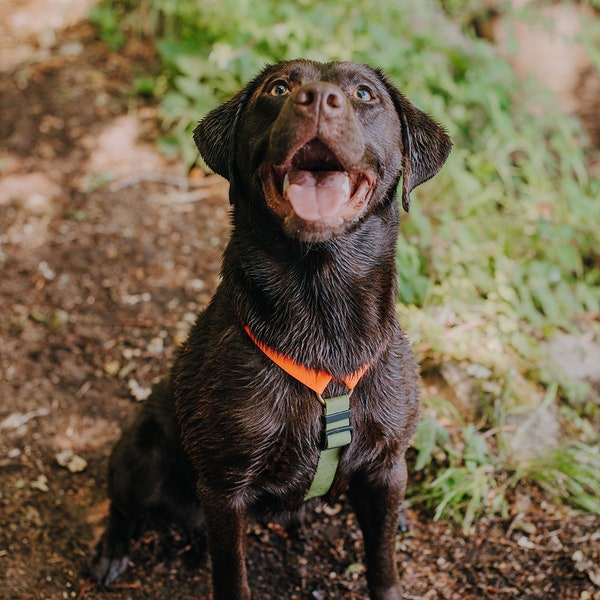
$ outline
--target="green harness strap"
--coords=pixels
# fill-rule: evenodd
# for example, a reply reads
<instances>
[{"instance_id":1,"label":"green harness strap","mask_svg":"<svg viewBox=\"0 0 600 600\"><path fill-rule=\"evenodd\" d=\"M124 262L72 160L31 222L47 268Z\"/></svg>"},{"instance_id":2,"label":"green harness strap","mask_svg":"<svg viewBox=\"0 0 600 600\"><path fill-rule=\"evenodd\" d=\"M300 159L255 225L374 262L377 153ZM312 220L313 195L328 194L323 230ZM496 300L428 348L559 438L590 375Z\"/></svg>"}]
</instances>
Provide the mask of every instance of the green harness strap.
<instances>
[{"instance_id":1,"label":"green harness strap","mask_svg":"<svg viewBox=\"0 0 600 600\"><path fill-rule=\"evenodd\" d=\"M341 448L351 443L353 429L350 423L350 393L324 400L318 393L319 400L323 406L323 435L322 446L312 483L304 499L305 500L325 495L330 489L337 470Z\"/></svg>"}]
</instances>

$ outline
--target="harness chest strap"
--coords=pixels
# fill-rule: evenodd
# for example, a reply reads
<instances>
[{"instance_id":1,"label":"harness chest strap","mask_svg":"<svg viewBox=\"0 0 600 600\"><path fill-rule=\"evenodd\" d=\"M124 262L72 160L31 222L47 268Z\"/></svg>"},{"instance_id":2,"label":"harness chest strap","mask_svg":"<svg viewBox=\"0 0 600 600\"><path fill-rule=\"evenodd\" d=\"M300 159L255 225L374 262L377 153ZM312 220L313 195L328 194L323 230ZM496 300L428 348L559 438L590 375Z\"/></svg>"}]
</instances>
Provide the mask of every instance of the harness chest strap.
<instances>
[{"instance_id":1,"label":"harness chest strap","mask_svg":"<svg viewBox=\"0 0 600 600\"><path fill-rule=\"evenodd\" d=\"M245 331L251 339L264 354L287 373L315 392L323 407L323 439L316 470L310 487L304 499L306 500L324 495L329 491L337 470L341 448L351 443L352 435L352 427L350 423L350 397L354 388L368 367L364 367L355 373L341 379L349 389L348 393L340 396L324 399L321 395L333 377L331 374L306 367L297 363L290 358L270 348L253 336L248 326L244 326Z\"/></svg>"},{"instance_id":2,"label":"harness chest strap","mask_svg":"<svg viewBox=\"0 0 600 600\"><path fill-rule=\"evenodd\" d=\"M352 427L350 423L350 393L340 396L326 399L322 399L324 412L323 417L324 427L322 447L319 456L316 470L310 487L304 499L305 501L315 497L324 496L330 489L337 470L341 448L350 444L352 437Z\"/></svg>"}]
</instances>

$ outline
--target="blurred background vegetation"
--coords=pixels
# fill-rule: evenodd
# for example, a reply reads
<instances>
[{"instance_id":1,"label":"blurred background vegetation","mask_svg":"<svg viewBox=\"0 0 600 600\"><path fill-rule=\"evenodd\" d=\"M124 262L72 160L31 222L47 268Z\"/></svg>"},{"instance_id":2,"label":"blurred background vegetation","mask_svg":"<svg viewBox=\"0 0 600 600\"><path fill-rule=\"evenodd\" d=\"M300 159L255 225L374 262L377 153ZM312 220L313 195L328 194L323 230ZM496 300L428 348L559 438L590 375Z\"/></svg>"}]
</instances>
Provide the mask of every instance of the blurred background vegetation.
<instances>
[{"instance_id":1,"label":"blurred background vegetation","mask_svg":"<svg viewBox=\"0 0 600 600\"><path fill-rule=\"evenodd\" d=\"M141 73L135 83L136 92L159 98L165 134L159 143L165 152L178 152L189 165L198 159L189 134L198 118L229 97L267 63L300 56L320 60L353 60L381 67L413 102L446 126L455 143L451 158L436 179L416 191L410 215L403 220L398 255L399 286L398 312L424 368L426 411L415 445L415 468L418 474L412 500L430 503L438 517L453 516L468 529L477 516L506 510L510 497L522 482L533 482L552 496L600 515L599 391L587 380L575 377L561 362L590 360L573 354L582 351L576 340L583 334L596 345L600 340L600 188L598 153L578 119L559 107L554 96L534 79L518 76L497 46L481 35L485 25L503 15L517 24L534 25L550 32L558 25L543 9L548 3L475 2L471 0L360 0L353 2L214 0L106 0L94 9L92 17L111 46L117 50L132 35L154 40L161 65L154 73ZM597 3L577 4L587 11L574 42L584 47L593 70L600 68L600 22ZM596 381L600 380L600 357L597 353ZM507 46L519 44L509 31Z\"/></svg>"}]
</instances>

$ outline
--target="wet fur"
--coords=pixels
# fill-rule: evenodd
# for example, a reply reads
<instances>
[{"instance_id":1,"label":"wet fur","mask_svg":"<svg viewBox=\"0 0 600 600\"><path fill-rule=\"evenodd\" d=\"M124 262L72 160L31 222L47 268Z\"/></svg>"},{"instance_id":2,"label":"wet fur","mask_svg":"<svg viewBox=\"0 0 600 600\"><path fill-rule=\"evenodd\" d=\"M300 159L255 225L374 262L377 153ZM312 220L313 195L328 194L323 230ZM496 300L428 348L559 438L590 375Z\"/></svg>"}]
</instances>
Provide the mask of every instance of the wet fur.
<instances>
[{"instance_id":1,"label":"wet fur","mask_svg":"<svg viewBox=\"0 0 600 600\"><path fill-rule=\"evenodd\" d=\"M408 210L410 190L438 172L450 149L450 140L438 124L407 101L381 72L359 64L295 61L268 67L233 99L211 112L196 129L195 138L206 164L231 181L233 231L223 257L222 280L209 306L199 316L171 371L170 383L158 386L138 417L115 447L110 463L109 494L112 500L109 524L94 561L94 573L100 584L110 584L126 566L129 538L140 516L150 507L161 506L195 528L206 528L212 564L215 600L246 600L250 598L244 557L248 519L256 513L288 513L304 508L303 500L313 476L319 452L322 409L313 392L289 376L263 355L240 325L246 323L258 339L299 362L341 377L369 364L351 399L353 440L343 451L334 483L325 501L334 501L345 490L355 509L364 535L370 596L375 600L399 600L401 595L394 545L406 483L405 451L417 425L419 412L417 364L395 317L396 288L395 257L399 218L396 189L402 176L402 202ZM359 166L375 170L379 180L367 207L355 218L334 231L317 223L312 228L292 219L284 224L267 204L257 173L268 155L286 156L285 135L302 137L302 127L313 127L309 116L298 116L290 98L266 98L265 84L278 77L293 82L293 89L320 81L343 90L348 106L322 128L328 145L344 146L345 122L351 109L354 128L368 150ZM364 106L349 96L356 82L368 81L380 99L378 107ZM332 397L347 390L334 380L323 395Z\"/></svg>"}]
</instances>

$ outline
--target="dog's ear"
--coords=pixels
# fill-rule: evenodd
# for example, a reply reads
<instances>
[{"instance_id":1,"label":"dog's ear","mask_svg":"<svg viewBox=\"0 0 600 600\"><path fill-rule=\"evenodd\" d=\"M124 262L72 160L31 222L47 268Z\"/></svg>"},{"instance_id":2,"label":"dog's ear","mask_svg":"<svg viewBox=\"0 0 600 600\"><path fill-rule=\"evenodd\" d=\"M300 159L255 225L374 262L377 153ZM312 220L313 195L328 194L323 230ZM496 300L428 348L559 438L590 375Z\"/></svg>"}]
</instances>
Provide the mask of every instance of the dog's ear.
<instances>
[{"instance_id":1,"label":"dog's ear","mask_svg":"<svg viewBox=\"0 0 600 600\"><path fill-rule=\"evenodd\" d=\"M441 168L449 155L452 145L451 139L442 126L433 120L430 116L418 109L403 96L396 87L392 85L383 73L377 72L387 88L399 116L402 128L402 206L408 212L410 205L410 192L416 187L434 176Z\"/></svg>"},{"instance_id":2,"label":"dog's ear","mask_svg":"<svg viewBox=\"0 0 600 600\"><path fill-rule=\"evenodd\" d=\"M242 90L228 101L209 112L199 123L194 130L193 137L200 153L206 164L216 173L227 179L230 179L234 150L235 130L241 113L245 105L247 96L246 90Z\"/></svg>"},{"instance_id":3,"label":"dog's ear","mask_svg":"<svg viewBox=\"0 0 600 600\"><path fill-rule=\"evenodd\" d=\"M434 176L441 168L449 155L452 145L450 138L444 129L428 115L415 107L405 97L398 93L400 109L399 114L402 126L403 153L402 198L402 206L408 212L410 205L410 192L417 186Z\"/></svg>"},{"instance_id":4,"label":"dog's ear","mask_svg":"<svg viewBox=\"0 0 600 600\"><path fill-rule=\"evenodd\" d=\"M229 194L230 201L233 205L236 196L235 175L235 157L236 135L241 116L249 100L263 80L275 66L266 65L263 71L240 91L228 101L209 112L199 123L194 130L193 137L200 153L206 164L216 173L230 181Z\"/></svg>"}]
</instances>

